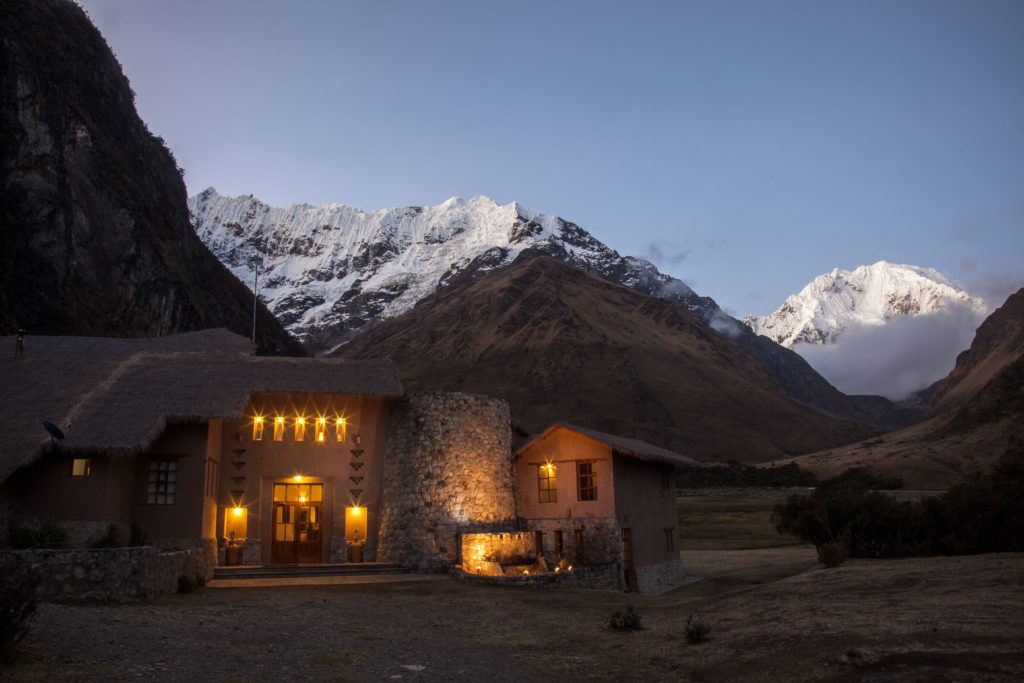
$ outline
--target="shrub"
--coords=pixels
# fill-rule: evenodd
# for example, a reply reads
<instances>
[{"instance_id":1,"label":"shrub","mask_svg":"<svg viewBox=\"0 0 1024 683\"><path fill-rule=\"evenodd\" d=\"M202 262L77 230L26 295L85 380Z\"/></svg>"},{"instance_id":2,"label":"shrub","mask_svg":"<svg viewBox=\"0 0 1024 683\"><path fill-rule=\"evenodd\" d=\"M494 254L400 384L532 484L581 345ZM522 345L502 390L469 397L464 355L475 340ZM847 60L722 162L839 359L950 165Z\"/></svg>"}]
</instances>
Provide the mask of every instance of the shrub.
<instances>
[{"instance_id":1,"label":"shrub","mask_svg":"<svg viewBox=\"0 0 1024 683\"><path fill-rule=\"evenodd\" d=\"M90 544L94 548L117 548L122 546L116 525L114 523L110 523L107 528L105 533Z\"/></svg>"},{"instance_id":2,"label":"shrub","mask_svg":"<svg viewBox=\"0 0 1024 683\"><path fill-rule=\"evenodd\" d=\"M697 644L705 642L709 640L712 629L708 624L702 621L695 615L690 615L687 620L685 628L685 636L688 643L693 644Z\"/></svg>"},{"instance_id":3,"label":"shrub","mask_svg":"<svg viewBox=\"0 0 1024 683\"><path fill-rule=\"evenodd\" d=\"M6 577L0 584L0 661L7 662L14 660L16 647L28 633L28 620L36 610L37 602L36 592L39 584L39 579L29 574L21 573Z\"/></svg>"},{"instance_id":4,"label":"shrub","mask_svg":"<svg viewBox=\"0 0 1024 683\"><path fill-rule=\"evenodd\" d=\"M831 541L821 545L817 550L819 562L830 568L839 566L844 563L848 555L848 551L845 543L841 541Z\"/></svg>"},{"instance_id":5,"label":"shrub","mask_svg":"<svg viewBox=\"0 0 1024 683\"><path fill-rule=\"evenodd\" d=\"M130 546L144 546L149 544L149 539L148 535L143 528L133 521L130 528Z\"/></svg>"},{"instance_id":6,"label":"shrub","mask_svg":"<svg viewBox=\"0 0 1024 683\"><path fill-rule=\"evenodd\" d=\"M632 605L628 605L625 612L617 610L611 615L607 621L607 626L616 631L632 631L643 630L640 616L635 612Z\"/></svg>"},{"instance_id":7,"label":"shrub","mask_svg":"<svg viewBox=\"0 0 1024 683\"><path fill-rule=\"evenodd\" d=\"M177 592L183 594L189 594L194 592L196 587L195 582L190 576L183 574L178 577Z\"/></svg>"},{"instance_id":8,"label":"shrub","mask_svg":"<svg viewBox=\"0 0 1024 683\"><path fill-rule=\"evenodd\" d=\"M43 548L58 548L62 547L66 538L66 531L56 522L49 520L43 520L36 526L26 521L12 518L8 521L7 539L10 547L16 549Z\"/></svg>"}]
</instances>

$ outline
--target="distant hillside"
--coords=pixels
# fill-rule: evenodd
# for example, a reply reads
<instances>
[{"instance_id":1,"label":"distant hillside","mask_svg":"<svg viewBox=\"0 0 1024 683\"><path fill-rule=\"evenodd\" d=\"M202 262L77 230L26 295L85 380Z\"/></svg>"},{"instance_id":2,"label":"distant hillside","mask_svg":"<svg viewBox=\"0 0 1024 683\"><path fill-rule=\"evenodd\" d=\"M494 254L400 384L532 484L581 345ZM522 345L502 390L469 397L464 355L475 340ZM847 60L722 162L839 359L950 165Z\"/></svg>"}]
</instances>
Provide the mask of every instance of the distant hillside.
<instances>
[{"instance_id":1,"label":"distant hillside","mask_svg":"<svg viewBox=\"0 0 1024 683\"><path fill-rule=\"evenodd\" d=\"M833 476L850 467L864 467L883 474L901 477L909 488L944 488L989 467L1008 450L1024 450L1024 293L1023 289L1010 296L1004 304L987 318L978 329L970 349L959 355L955 369L945 378L932 386L927 419L904 429L841 448L826 450L782 462L794 462L823 476Z\"/></svg>"},{"instance_id":2,"label":"distant hillside","mask_svg":"<svg viewBox=\"0 0 1024 683\"><path fill-rule=\"evenodd\" d=\"M11 333L22 327L30 334L74 334L104 336L152 336L219 326L249 336L253 317L252 294L205 248L190 226L185 187L175 160L161 140L150 133L135 111L132 91L109 47L78 6L68 0L6 0L0 4L0 178L3 188L0 212L0 333ZM258 348L269 353L304 352L262 305L257 312Z\"/></svg>"},{"instance_id":3,"label":"distant hillside","mask_svg":"<svg viewBox=\"0 0 1024 683\"><path fill-rule=\"evenodd\" d=\"M449 286L424 299L413 310L385 322L338 349L333 355L350 358L390 357L395 362L407 390L459 390L497 395L511 401L513 418L527 432L537 432L557 420L645 440L700 460L753 462L840 444L865 436L870 430L860 423L833 420L793 402L773 378L726 336L710 329L684 306L652 297L592 275L549 257L527 250L513 263L484 274L460 273Z\"/></svg>"}]
</instances>

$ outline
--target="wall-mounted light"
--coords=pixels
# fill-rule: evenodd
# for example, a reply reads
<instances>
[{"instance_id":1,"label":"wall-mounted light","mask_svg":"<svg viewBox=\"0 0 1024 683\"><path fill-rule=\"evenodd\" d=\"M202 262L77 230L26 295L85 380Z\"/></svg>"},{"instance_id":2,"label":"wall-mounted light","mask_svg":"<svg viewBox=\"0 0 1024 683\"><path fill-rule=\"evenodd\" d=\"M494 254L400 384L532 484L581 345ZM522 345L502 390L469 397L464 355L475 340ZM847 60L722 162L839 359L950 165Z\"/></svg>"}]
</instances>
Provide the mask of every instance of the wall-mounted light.
<instances>
[{"instance_id":1,"label":"wall-mounted light","mask_svg":"<svg viewBox=\"0 0 1024 683\"><path fill-rule=\"evenodd\" d=\"M326 420L323 416L317 419L316 423L315 440L318 442L324 442L325 438L326 424Z\"/></svg>"},{"instance_id":2,"label":"wall-mounted light","mask_svg":"<svg viewBox=\"0 0 1024 683\"><path fill-rule=\"evenodd\" d=\"M296 482L301 482L303 478L302 475L298 475L298 474L293 476L293 480Z\"/></svg>"},{"instance_id":3,"label":"wall-mounted light","mask_svg":"<svg viewBox=\"0 0 1024 683\"><path fill-rule=\"evenodd\" d=\"M274 441L282 441L284 436L284 418L279 416L280 417L276 417L274 424Z\"/></svg>"},{"instance_id":4,"label":"wall-mounted light","mask_svg":"<svg viewBox=\"0 0 1024 683\"><path fill-rule=\"evenodd\" d=\"M336 441L343 442L347 440L347 422L345 417L339 417L335 419Z\"/></svg>"},{"instance_id":5,"label":"wall-mounted light","mask_svg":"<svg viewBox=\"0 0 1024 683\"><path fill-rule=\"evenodd\" d=\"M253 424L253 440L256 441L262 440L264 419L260 416L255 416Z\"/></svg>"},{"instance_id":6,"label":"wall-mounted light","mask_svg":"<svg viewBox=\"0 0 1024 683\"><path fill-rule=\"evenodd\" d=\"M295 421L295 441L303 441L304 439L306 423L303 417L298 417Z\"/></svg>"},{"instance_id":7,"label":"wall-mounted light","mask_svg":"<svg viewBox=\"0 0 1024 683\"><path fill-rule=\"evenodd\" d=\"M239 517L243 515L244 509L241 507L236 507L238 506L234 507L232 511L234 515L234 516Z\"/></svg>"}]
</instances>

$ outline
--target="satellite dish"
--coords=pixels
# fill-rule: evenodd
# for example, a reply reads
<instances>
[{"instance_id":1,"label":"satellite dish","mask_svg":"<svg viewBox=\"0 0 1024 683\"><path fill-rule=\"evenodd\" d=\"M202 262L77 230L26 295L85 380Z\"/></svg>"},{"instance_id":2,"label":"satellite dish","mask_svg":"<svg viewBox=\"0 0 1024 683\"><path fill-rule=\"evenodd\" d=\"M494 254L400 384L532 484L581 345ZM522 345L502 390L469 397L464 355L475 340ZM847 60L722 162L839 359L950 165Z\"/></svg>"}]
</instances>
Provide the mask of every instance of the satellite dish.
<instances>
[{"instance_id":1,"label":"satellite dish","mask_svg":"<svg viewBox=\"0 0 1024 683\"><path fill-rule=\"evenodd\" d=\"M55 424L49 421L43 421L43 426L50 435L51 439L62 440L65 438L64 432Z\"/></svg>"}]
</instances>

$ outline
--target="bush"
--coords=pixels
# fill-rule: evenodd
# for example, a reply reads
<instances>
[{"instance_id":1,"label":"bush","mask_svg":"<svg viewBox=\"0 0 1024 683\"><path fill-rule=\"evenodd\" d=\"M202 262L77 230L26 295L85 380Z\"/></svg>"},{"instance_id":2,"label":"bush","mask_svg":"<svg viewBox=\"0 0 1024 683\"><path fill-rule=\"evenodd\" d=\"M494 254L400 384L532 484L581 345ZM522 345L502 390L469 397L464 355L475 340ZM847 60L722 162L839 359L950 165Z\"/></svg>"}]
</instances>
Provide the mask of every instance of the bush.
<instances>
[{"instance_id":1,"label":"bush","mask_svg":"<svg viewBox=\"0 0 1024 683\"><path fill-rule=\"evenodd\" d=\"M36 526L24 520L12 518L8 520L7 541L10 547L16 549L44 548L49 549L62 547L66 538L66 533L59 523L49 520L43 520Z\"/></svg>"},{"instance_id":2,"label":"bush","mask_svg":"<svg viewBox=\"0 0 1024 683\"><path fill-rule=\"evenodd\" d=\"M837 554L834 548L821 553L825 545L842 541L850 557L875 558L1024 551L1024 537L1019 530L1024 527L1024 448L1007 452L987 476L952 487L945 495L912 503L898 501L887 495L869 490L866 478L850 470L840 477L823 482L808 496L792 495L773 509L772 521L779 533L790 533L815 545L822 561Z\"/></svg>"},{"instance_id":3,"label":"bush","mask_svg":"<svg viewBox=\"0 0 1024 683\"><path fill-rule=\"evenodd\" d=\"M848 551L846 545L843 541L831 541L821 545L817 550L819 562L830 568L837 567L844 563L848 555Z\"/></svg>"},{"instance_id":4,"label":"bush","mask_svg":"<svg viewBox=\"0 0 1024 683\"><path fill-rule=\"evenodd\" d=\"M697 644L705 642L709 640L712 629L709 625L702 621L694 615L690 615L687 620L685 628L685 636L688 643L693 644Z\"/></svg>"},{"instance_id":5,"label":"bush","mask_svg":"<svg viewBox=\"0 0 1024 683\"><path fill-rule=\"evenodd\" d=\"M122 547L116 524L112 523L108 525L105 533L90 544L91 548L115 548Z\"/></svg>"},{"instance_id":6,"label":"bush","mask_svg":"<svg viewBox=\"0 0 1024 683\"><path fill-rule=\"evenodd\" d=\"M196 587L195 581L189 575L181 574L178 579L177 592L183 594L190 594L194 592Z\"/></svg>"},{"instance_id":7,"label":"bush","mask_svg":"<svg viewBox=\"0 0 1024 683\"><path fill-rule=\"evenodd\" d=\"M133 521L130 528L130 545L134 547L148 545L150 541L148 535L143 528Z\"/></svg>"},{"instance_id":8,"label":"bush","mask_svg":"<svg viewBox=\"0 0 1024 683\"><path fill-rule=\"evenodd\" d=\"M15 658L16 647L28 633L29 627L27 622L37 608L36 592L39 584L38 578L28 574L17 574L6 577L0 584L0 661L9 662Z\"/></svg>"},{"instance_id":9,"label":"bush","mask_svg":"<svg viewBox=\"0 0 1024 683\"><path fill-rule=\"evenodd\" d=\"M634 611L633 605L628 605L625 612L616 610L607 621L607 626L616 631L632 631L643 630L640 616Z\"/></svg>"}]
</instances>

